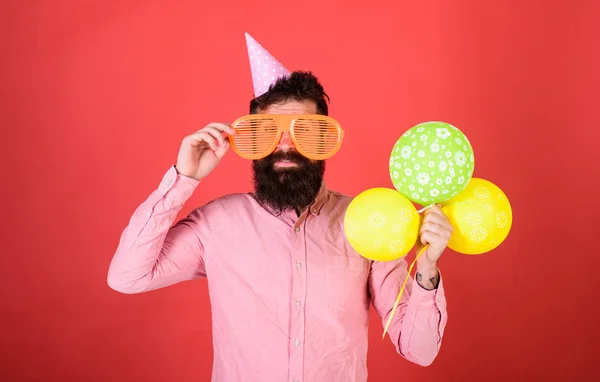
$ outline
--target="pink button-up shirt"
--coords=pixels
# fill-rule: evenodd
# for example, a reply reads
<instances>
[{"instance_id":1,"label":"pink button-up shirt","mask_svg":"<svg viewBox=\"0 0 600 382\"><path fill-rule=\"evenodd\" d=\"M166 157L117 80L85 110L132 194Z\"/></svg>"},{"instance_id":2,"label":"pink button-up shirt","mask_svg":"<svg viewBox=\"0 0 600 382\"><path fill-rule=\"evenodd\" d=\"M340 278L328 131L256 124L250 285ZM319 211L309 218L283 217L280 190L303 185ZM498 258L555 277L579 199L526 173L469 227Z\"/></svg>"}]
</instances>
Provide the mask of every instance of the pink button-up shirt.
<instances>
[{"instance_id":1,"label":"pink button-up shirt","mask_svg":"<svg viewBox=\"0 0 600 382\"><path fill-rule=\"evenodd\" d=\"M194 279L207 278L212 310L212 331L214 347L213 382L249 381L358 382L367 381L368 317L371 302L385 324L407 272L407 261L374 262L362 257L353 250L344 236L343 217L351 198L322 187L313 205L299 217L293 212L277 216L257 202L251 194L235 194L222 197L196 209L185 218L175 223L176 215L201 182L179 175L173 166L166 173L158 188L137 208L123 234L109 269L108 282L111 288L123 293L139 293ZM429 365L438 354L447 316L442 281L436 291L426 291L411 279L389 329L389 336L401 356L420 365Z\"/></svg>"}]
</instances>

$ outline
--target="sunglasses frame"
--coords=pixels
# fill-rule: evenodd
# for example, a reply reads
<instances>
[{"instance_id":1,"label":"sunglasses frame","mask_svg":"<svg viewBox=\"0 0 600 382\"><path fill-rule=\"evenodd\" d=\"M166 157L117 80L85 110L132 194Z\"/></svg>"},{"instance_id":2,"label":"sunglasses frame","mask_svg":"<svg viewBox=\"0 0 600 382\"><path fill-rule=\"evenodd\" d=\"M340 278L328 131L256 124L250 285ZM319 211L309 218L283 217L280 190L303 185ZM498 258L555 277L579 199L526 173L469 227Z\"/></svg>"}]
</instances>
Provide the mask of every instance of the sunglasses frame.
<instances>
[{"instance_id":1,"label":"sunglasses frame","mask_svg":"<svg viewBox=\"0 0 600 382\"><path fill-rule=\"evenodd\" d=\"M337 153L341 147L344 135L344 131L338 121L328 116L317 114L251 114L238 118L230 125L234 130L240 123L255 120L275 120L278 129L276 138L270 148L263 154L248 155L239 150L235 143L235 136L229 135L228 138L232 148L237 154L243 158L252 160L261 159L272 153L276 148L279 143L284 132L288 133L296 150L302 155L310 159L319 160L328 159ZM326 154L318 155L309 154L299 147L294 131L295 124L298 119L307 119L326 122L330 124L336 128L338 132L337 137L337 141L333 149Z\"/></svg>"}]
</instances>

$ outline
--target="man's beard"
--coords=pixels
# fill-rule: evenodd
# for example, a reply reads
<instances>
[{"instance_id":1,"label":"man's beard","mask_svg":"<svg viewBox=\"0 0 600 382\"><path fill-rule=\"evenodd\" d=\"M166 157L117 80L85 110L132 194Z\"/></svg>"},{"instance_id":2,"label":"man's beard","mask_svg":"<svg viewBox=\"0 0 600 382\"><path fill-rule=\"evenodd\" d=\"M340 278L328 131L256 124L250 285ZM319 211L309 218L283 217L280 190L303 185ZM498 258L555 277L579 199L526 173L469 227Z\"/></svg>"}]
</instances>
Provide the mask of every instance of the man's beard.
<instances>
[{"instance_id":1,"label":"man's beard","mask_svg":"<svg viewBox=\"0 0 600 382\"><path fill-rule=\"evenodd\" d=\"M269 206L278 213L288 210L302 211L313 203L321 187L325 166L325 161L313 162L294 151L275 152L264 158L253 162L255 192L258 201ZM288 160L298 166L274 168L275 163L282 160Z\"/></svg>"}]
</instances>

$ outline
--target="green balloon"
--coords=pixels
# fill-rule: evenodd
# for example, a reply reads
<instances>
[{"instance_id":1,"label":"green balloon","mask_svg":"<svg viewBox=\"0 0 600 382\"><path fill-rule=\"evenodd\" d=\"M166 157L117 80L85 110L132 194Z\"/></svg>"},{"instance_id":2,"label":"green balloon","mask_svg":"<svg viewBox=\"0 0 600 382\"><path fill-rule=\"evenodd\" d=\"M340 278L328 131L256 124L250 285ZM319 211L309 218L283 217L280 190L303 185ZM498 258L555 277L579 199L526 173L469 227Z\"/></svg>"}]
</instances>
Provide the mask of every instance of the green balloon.
<instances>
[{"instance_id":1,"label":"green balloon","mask_svg":"<svg viewBox=\"0 0 600 382\"><path fill-rule=\"evenodd\" d=\"M457 128L447 123L441 122L424 122L409 129L396 141L391 154L389 164L390 177L395 188L408 199L423 206L440 203L448 200L460 193L467 185L473 175L474 167L474 154L470 143L466 136Z\"/></svg>"}]
</instances>

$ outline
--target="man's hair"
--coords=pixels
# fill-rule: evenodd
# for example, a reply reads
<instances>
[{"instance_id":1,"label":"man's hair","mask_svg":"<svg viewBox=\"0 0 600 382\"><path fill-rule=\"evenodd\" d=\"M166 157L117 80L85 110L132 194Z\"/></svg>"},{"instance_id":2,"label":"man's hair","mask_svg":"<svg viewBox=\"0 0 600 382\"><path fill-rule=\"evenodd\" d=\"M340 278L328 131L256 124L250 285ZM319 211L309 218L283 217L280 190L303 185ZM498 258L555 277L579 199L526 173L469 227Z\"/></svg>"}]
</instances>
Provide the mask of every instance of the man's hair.
<instances>
[{"instance_id":1,"label":"man's hair","mask_svg":"<svg viewBox=\"0 0 600 382\"><path fill-rule=\"evenodd\" d=\"M329 97L324 91L323 87L315 76L309 71L294 71L291 75L284 77L280 77L274 84L270 85L269 90L260 96L251 100L250 105L250 114L257 114L260 110L264 110L271 105L285 102L291 100L300 101L311 101L315 102L317 109L317 114L328 115L328 107Z\"/></svg>"}]
</instances>

